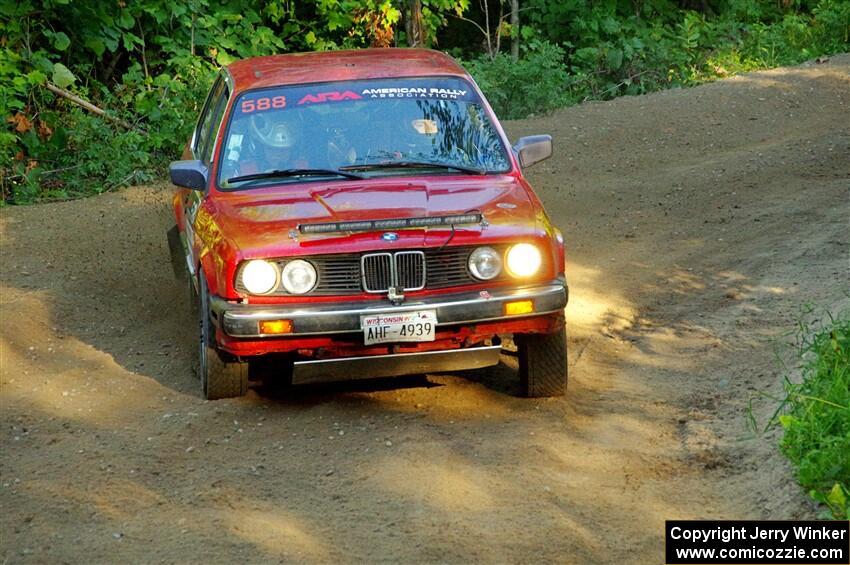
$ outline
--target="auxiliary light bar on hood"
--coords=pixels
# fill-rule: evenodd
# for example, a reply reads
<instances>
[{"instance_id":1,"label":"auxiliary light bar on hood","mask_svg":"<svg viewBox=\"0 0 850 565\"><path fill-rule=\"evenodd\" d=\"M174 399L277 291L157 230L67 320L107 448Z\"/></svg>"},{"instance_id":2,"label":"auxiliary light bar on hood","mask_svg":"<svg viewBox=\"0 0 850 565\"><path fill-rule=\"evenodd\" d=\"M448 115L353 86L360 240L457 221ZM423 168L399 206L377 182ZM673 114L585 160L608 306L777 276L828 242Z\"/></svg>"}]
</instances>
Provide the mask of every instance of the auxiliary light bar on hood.
<instances>
[{"instance_id":1,"label":"auxiliary light bar on hood","mask_svg":"<svg viewBox=\"0 0 850 565\"><path fill-rule=\"evenodd\" d=\"M461 224L475 224L483 222L483 215L477 212L452 215L411 218L404 218L342 222L317 223L313 224L298 224L299 233L306 234L341 232L360 232L380 230L440 226L445 226Z\"/></svg>"}]
</instances>

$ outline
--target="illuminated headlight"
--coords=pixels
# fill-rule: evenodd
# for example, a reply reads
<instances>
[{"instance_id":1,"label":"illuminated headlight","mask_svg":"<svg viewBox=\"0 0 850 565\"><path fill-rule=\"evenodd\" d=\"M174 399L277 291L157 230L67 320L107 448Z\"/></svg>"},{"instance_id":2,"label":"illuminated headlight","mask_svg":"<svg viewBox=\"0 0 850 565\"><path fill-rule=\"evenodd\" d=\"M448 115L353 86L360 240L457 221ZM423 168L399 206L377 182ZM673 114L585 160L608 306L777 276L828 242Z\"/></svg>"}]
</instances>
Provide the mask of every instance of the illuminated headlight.
<instances>
[{"instance_id":1,"label":"illuminated headlight","mask_svg":"<svg viewBox=\"0 0 850 565\"><path fill-rule=\"evenodd\" d=\"M298 259L288 262L284 267L281 274L281 281L286 291L292 294L304 294L310 291L315 287L317 280L317 274L315 269L312 264L306 261Z\"/></svg>"},{"instance_id":2,"label":"illuminated headlight","mask_svg":"<svg viewBox=\"0 0 850 565\"><path fill-rule=\"evenodd\" d=\"M519 278L526 278L535 275L540 269L542 262L542 258L539 250L533 245L525 243L521 243L513 246L508 250L506 257L507 269L512 276Z\"/></svg>"},{"instance_id":3,"label":"illuminated headlight","mask_svg":"<svg viewBox=\"0 0 850 565\"><path fill-rule=\"evenodd\" d=\"M500 274L502 269L502 260L500 255L497 251L490 247L479 247L470 254L468 262L468 268L474 277L481 280L491 280Z\"/></svg>"},{"instance_id":4,"label":"illuminated headlight","mask_svg":"<svg viewBox=\"0 0 850 565\"><path fill-rule=\"evenodd\" d=\"M278 268L273 264L264 260L250 260L243 268L241 273L242 283L246 290L251 294L265 294L271 292L276 288L278 281Z\"/></svg>"}]
</instances>

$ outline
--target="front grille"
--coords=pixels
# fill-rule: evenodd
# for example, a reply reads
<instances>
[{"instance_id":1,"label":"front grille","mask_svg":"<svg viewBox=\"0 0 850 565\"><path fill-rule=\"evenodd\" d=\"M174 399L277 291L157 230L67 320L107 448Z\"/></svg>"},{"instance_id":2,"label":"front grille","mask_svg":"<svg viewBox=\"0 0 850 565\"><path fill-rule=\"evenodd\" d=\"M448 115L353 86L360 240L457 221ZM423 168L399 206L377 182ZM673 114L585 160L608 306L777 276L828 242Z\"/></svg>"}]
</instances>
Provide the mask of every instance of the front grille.
<instances>
[{"instance_id":1,"label":"front grille","mask_svg":"<svg viewBox=\"0 0 850 565\"><path fill-rule=\"evenodd\" d=\"M425 287L426 281L426 269L424 252L418 251L408 251L406 252L399 252L395 254L396 281L397 285L406 291L412 291L419 290Z\"/></svg>"},{"instance_id":2,"label":"front grille","mask_svg":"<svg viewBox=\"0 0 850 565\"><path fill-rule=\"evenodd\" d=\"M395 285L406 291L449 288L481 283L469 273L467 265L469 256L476 247L462 246L458 247L435 248L416 251L381 252L362 254L342 254L306 256L302 258L312 263L317 269L317 287L308 294L314 296L334 296L359 294L364 291L372 293L385 293L393 284L393 270L396 276ZM237 274L235 287L238 292L248 294L241 282L241 276ZM273 295L284 296L288 294L281 286ZM281 269L291 259L281 259L276 262ZM506 245L493 245L494 249L502 253ZM504 273L491 282L499 281L506 277Z\"/></svg>"},{"instance_id":3,"label":"front grille","mask_svg":"<svg viewBox=\"0 0 850 565\"><path fill-rule=\"evenodd\" d=\"M372 254L364 255L361 260L363 288L368 292L385 292L392 284L392 274L393 256L389 253Z\"/></svg>"},{"instance_id":4,"label":"front grille","mask_svg":"<svg viewBox=\"0 0 850 565\"><path fill-rule=\"evenodd\" d=\"M478 282L470 273L467 266L469 256L475 248L469 247L459 247L455 248L433 249L426 251L426 259L428 278L427 284L428 288L445 288Z\"/></svg>"},{"instance_id":5,"label":"front grille","mask_svg":"<svg viewBox=\"0 0 850 565\"><path fill-rule=\"evenodd\" d=\"M363 287L368 293L378 293L387 292L390 287L395 287L399 290L410 291L422 289L425 285L425 257L422 251L405 251L393 253L373 253L363 255L361 259Z\"/></svg>"},{"instance_id":6,"label":"front grille","mask_svg":"<svg viewBox=\"0 0 850 565\"><path fill-rule=\"evenodd\" d=\"M358 294L361 290L360 271L360 263L359 258L356 254L348 255L321 256L309 259L317 269L317 286L311 294L316 295Z\"/></svg>"}]
</instances>

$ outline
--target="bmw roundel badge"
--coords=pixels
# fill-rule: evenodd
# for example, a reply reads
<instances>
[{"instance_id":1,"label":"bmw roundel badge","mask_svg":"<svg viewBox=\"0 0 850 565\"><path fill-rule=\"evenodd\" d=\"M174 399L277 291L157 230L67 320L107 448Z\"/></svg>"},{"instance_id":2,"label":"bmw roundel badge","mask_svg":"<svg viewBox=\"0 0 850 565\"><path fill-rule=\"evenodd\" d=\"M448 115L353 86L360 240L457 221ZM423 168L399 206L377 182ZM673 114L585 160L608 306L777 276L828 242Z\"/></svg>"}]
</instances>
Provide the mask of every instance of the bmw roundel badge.
<instances>
[{"instance_id":1,"label":"bmw roundel badge","mask_svg":"<svg viewBox=\"0 0 850 565\"><path fill-rule=\"evenodd\" d=\"M385 241L391 241L389 242L396 241L398 238L398 234L393 232L386 232L382 234L381 239Z\"/></svg>"}]
</instances>

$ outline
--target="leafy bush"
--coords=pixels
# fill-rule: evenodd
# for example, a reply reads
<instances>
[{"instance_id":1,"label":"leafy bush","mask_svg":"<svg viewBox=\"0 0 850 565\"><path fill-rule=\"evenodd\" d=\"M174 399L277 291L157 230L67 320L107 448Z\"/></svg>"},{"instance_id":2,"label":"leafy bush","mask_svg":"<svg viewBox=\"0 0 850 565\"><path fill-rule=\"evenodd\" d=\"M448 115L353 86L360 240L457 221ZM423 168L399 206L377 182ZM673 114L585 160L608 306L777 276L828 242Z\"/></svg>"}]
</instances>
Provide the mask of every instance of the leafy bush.
<instances>
[{"instance_id":1,"label":"leafy bush","mask_svg":"<svg viewBox=\"0 0 850 565\"><path fill-rule=\"evenodd\" d=\"M94 193L161 174L186 140L216 69L238 58L275 53L387 44L405 35L400 22L407 0L313 0L257 3L250 0L142 0L103 3L92 0L23 0L0 3L0 166L0 205ZM626 2L579 0L524 0L520 31L503 24L486 27L505 37L519 32L523 45L518 62L502 53L483 57L461 18L467 8L476 9L468 0L421 0L423 28L431 39L439 28L442 48L468 49L460 54L501 117L514 118L543 113L567 104L699 83L747 70L797 62L850 48L850 3L845 0L702 0L703 12L684 10L669 0ZM50 82L106 110L112 121L90 115L44 88Z\"/></svg>"},{"instance_id":2,"label":"leafy bush","mask_svg":"<svg viewBox=\"0 0 850 565\"><path fill-rule=\"evenodd\" d=\"M25 203L47 198L63 198L98 192L163 173L168 161L176 156L187 139L217 68L239 58L277 53L367 46L374 41L390 42L401 13L391 0L319 0L257 3L250 0L188 0L180 3L163 0L104 2L93 0L23 0L0 3L0 115L6 127L0 129L0 203ZM461 13L469 0L423 0L423 27L430 33L445 22L445 12ZM107 111L112 121L90 115L44 88L49 81ZM131 128L118 125L116 119L131 123Z\"/></svg>"},{"instance_id":3,"label":"leafy bush","mask_svg":"<svg viewBox=\"0 0 850 565\"><path fill-rule=\"evenodd\" d=\"M532 38L520 61L514 62L504 55L475 58L466 64L501 116L515 118L548 111L558 106L590 99L606 99L621 95L635 95L675 86L693 85L741 72L787 64L795 64L818 56L850 49L850 3L832 0L796 4L795 11L784 12L776 3L757 0L731 0L710 14L676 9L665 1L646 2L635 12L629 4L583 0L529 0L532 28L523 28L523 36Z\"/></svg>"},{"instance_id":4,"label":"leafy bush","mask_svg":"<svg viewBox=\"0 0 850 565\"><path fill-rule=\"evenodd\" d=\"M813 335L801 331L800 347L803 379L801 383L787 383L786 412L778 417L785 432L780 447L797 468L798 481L809 491L813 498L827 505L835 519L850 519L850 318L834 321Z\"/></svg>"},{"instance_id":5,"label":"leafy bush","mask_svg":"<svg viewBox=\"0 0 850 565\"><path fill-rule=\"evenodd\" d=\"M794 13L786 14L773 23L754 22L744 29L745 33L739 49L743 58L759 62L761 66L772 66L796 63L819 56L848 50L850 45L850 4L846 1L820 0L809 15Z\"/></svg>"},{"instance_id":6,"label":"leafy bush","mask_svg":"<svg viewBox=\"0 0 850 565\"><path fill-rule=\"evenodd\" d=\"M548 42L536 40L523 47L523 57L515 63L508 54L498 53L493 60L485 56L469 61L464 62L464 67L471 73L498 115L503 118L521 118L534 114L544 113L565 105L571 101L565 89L568 78L567 70L563 63L564 51L559 47Z\"/></svg>"}]
</instances>

